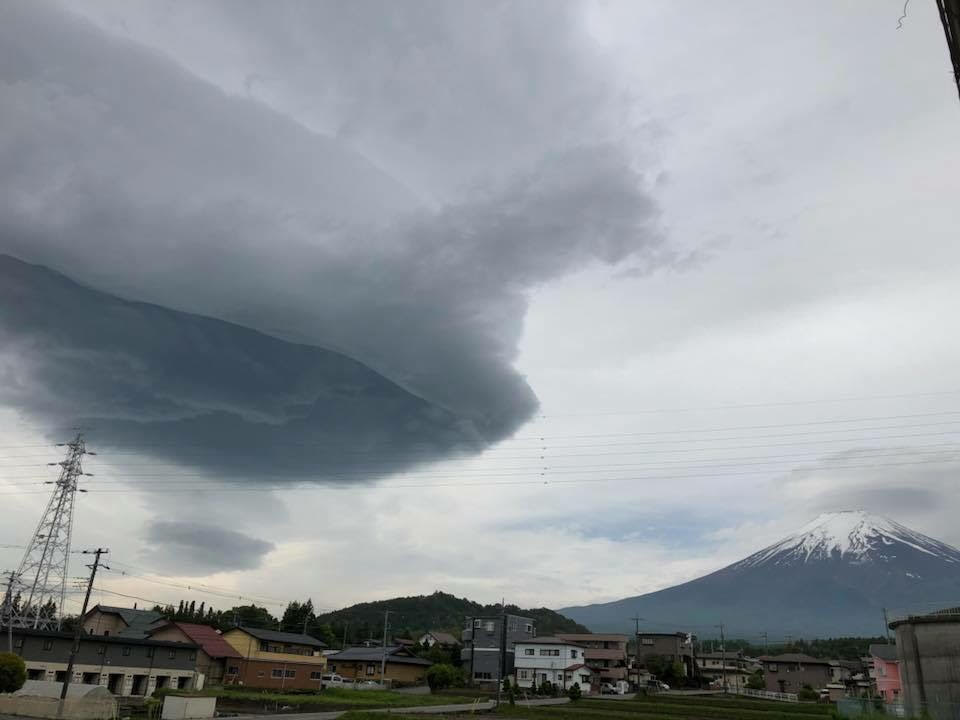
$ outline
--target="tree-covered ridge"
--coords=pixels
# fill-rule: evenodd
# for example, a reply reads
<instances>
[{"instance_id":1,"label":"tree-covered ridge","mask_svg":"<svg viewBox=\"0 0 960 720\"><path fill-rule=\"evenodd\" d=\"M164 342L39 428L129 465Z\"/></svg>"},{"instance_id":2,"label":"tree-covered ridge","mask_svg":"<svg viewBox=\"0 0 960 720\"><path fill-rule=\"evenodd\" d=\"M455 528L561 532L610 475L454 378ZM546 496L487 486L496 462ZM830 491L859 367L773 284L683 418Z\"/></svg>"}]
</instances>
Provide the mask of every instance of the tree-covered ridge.
<instances>
[{"instance_id":1,"label":"tree-covered ridge","mask_svg":"<svg viewBox=\"0 0 960 720\"><path fill-rule=\"evenodd\" d=\"M429 595L410 596L357 604L343 609L317 616L317 621L330 626L341 633L346 629L348 641L356 642L372 638L377 639L382 637L384 612L390 610L390 637L409 637L414 639L427 630L448 631L458 638L466 617L501 614L500 604L483 604L438 591ZM505 612L532 618L538 635L550 635L562 632L586 633L589 629L548 608L524 609L507 603Z\"/></svg>"}]
</instances>

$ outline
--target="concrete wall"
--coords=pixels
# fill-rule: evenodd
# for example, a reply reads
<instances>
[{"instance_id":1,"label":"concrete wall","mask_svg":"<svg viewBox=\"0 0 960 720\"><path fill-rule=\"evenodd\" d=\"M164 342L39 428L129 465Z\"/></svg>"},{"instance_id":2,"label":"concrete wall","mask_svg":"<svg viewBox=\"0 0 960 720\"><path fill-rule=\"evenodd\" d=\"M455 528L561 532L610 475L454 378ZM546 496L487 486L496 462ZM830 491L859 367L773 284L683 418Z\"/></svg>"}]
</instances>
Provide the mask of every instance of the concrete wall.
<instances>
[{"instance_id":1,"label":"concrete wall","mask_svg":"<svg viewBox=\"0 0 960 720\"><path fill-rule=\"evenodd\" d=\"M170 695L164 698L161 715L162 720L192 720L212 718L216 715L216 697L186 697Z\"/></svg>"},{"instance_id":2,"label":"concrete wall","mask_svg":"<svg viewBox=\"0 0 960 720\"><path fill-rule=\"evenodd\" d=\"M9 695L0 695L0 715L40 718L54 718L63 717L72 720L112 720L117 714L116 701L112 699L68 699L63 702L63 712L60 716L60 703L59 699Z\"/></svg>"},{"instance_id":3,"label":"concrete wall","mask_svg":"<svg viewBox=\"0 0 960 720\"><path fill-rule=\"evenodd\" d=\"M925 713L933 720L960 720L960 616L952 620L942 618L935 620L920 619L895 624L896 640L900 662L900 672L906 715L919 717Z\"/></svg>"}]
</instances>

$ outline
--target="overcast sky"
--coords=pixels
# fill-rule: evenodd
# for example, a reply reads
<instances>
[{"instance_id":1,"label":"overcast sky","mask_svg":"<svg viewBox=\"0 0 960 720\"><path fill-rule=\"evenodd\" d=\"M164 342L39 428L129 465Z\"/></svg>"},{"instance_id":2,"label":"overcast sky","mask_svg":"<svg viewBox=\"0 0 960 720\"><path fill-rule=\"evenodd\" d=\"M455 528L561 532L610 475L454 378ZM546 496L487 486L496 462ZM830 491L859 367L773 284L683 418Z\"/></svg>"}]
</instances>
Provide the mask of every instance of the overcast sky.
<instances>
[{"instance_id":1,"label":"overcast sky","mask_svg":"<svg viewBox=\"0 0 960 720\"><path fill-rule=\"evenodd\" d=\"M41 512L63 436L74 422L88 423L90 492L78 498L75 545L110 547L117 569L102 580L103 589L174 604L197 581L271 604L309 596L320 608L439 589L480 600L560 607L648 592L716 569L789 533L823 510L866 508L957 546L960 341L952 320L960 309L957 172L960 162L960 110L934 3L912 3L900 30L901 1L829 3L521 2L81 2L6 2L0 10L0 251L115 296L232 323L276 341L227 342L185 316L103 306L65 330L57 305L0 311L0 482L4 508L0 565L13 567ZM358 402L334 406L326 395L337 362L303 345L340 352L383 376L336 375ZM196 594L196 599L227 608L233 599Z\"/></svg>"}]
</instances>

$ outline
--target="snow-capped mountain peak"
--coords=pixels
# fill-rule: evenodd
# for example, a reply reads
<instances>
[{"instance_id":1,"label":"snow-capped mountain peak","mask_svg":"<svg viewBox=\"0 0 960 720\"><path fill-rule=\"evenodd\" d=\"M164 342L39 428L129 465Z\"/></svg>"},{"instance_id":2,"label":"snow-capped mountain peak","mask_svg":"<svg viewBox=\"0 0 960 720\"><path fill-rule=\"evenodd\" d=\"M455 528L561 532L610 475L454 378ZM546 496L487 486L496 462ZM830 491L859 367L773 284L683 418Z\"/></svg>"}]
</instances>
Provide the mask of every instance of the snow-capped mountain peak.
<instances>
[{"instance_id":1,"label":"snow-capped mountain peak","mask_svg":"<svg viewBox=\"0 0 960 720\"><path fill-rule=\"evenodd\" d=\"M751 567L770 563L778 565L791 564L836 558L852 563L861 563L896 558L897 546L904 546L948 562L960 564L960 551L884 517L861 510L844 511L823 513L795 533L741 561L735 567Z\"/></svg>"}]
</instances>

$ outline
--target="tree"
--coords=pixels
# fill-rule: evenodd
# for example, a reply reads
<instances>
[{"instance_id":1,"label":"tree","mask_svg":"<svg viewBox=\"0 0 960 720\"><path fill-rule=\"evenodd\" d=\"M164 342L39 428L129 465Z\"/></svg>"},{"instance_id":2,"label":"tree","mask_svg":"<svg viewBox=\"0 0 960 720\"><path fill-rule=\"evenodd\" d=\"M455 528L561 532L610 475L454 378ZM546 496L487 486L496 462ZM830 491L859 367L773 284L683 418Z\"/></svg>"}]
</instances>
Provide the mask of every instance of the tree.
<instances>
[{"instance_id":1,"label":"tree","mask_svg":"<svg viewBox=\"0 0 960 720\"><path fill-rule=\"evenodd\" d=\"M567 694L569 698L573 703L581 699L582 693L579 683L575 683L568 689Z\"/></svg>"},{"instance_id":2,"label":"tree","mask_svg":"<svg viewBox=\"0 0 960 720\"><path fill-rule=\"evenodd\" d=\"M811 685L805 684L797 693L798 700L803 701L817 701L819 698L819 693L813 689Z\"/></svg>"},{"instance_id":3,"label":"tree","mask_svg":"<svg viewBox=\"0 0 960 720\"><path fill-rule=\"evenodd\" d=\"M460 670L448 664L434 664L427 670L426 677L428 684L432 692L463 684L463 676Z\"/></svg>"},{"instance_id":4,"label":"tree","mask_svg":"<svg viewBox=\"0 0 960 720\"><path fill-rule=\"evenodd\" d=\"M20 689L25 683L27 676L25 663L19 656L11 653L0 653L0 693L11 693Z\"/></svg>"},{"instance_id":5,"label":"tree","mask_svg":"<svg viewBox=\"0 0 960 720\"><path fill-rule=\"evenodd\" d=\"M758 670L747 679L746 686L748 689L755 690L766 690L766 684L762 671Z\"/></svg>"}]
</instances>

